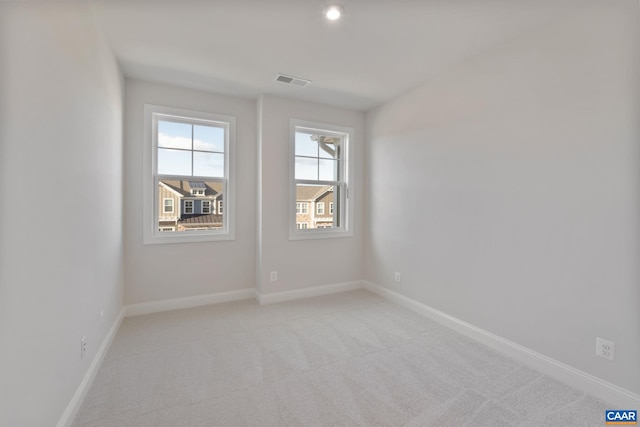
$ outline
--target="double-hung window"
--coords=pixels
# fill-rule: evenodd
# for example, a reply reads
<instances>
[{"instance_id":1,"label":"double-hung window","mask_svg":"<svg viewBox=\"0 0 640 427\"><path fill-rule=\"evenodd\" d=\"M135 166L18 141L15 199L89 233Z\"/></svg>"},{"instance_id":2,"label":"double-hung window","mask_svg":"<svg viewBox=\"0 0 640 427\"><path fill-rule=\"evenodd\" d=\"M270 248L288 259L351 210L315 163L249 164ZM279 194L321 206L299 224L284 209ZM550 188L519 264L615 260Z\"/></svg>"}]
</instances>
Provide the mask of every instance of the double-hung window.
<instances>
[{"instance_id":1,"label":"double-hung window","mask_svg":"<svg viewBox=\"0 0 640 427\"><path fill-rule=\"evenodd\" d=\"M353 159L351 153L351 146L353 139L353 129L344 127L303 121L293 119L290 125L290 203L289 238L293 240L297 239L339 237L353 236L352 211ZM325 208L327 203L331 207L327 215ZM307 227L301 227L302 222Z\"/></svg>"},{"instance_id":2,"label":"double-hung window","mask_svg":"<svg viewBox=\"0 0 640 427\"><path fill-rule=\"evenodd\" d=\"M163 201L163 213L166 214L173 214L174 212L174 199L170 198L164 198Z\"/></svg>"},{"instance_id":3,"label":"double-hung window","mask_svg":"<svg viewBox=\"0 0 640 427\"><path fill-rule=\"evenodd\" d=\"M193 214L194 207L194 201L192 200L185 200L184 203L184 214Z\"/></svg>"},{"instance_id":4,"label":"double-hung window","mask_svg":"<svg viewBox=\"0 0 640 427\"><path fill-rule=\"evenodd\" d=\"M144 243L172 243L235 239L233 209L235 205L234 154L235 117L149 105L145 105L145 136ZM211 216L212 208L217 201L219 208L217 214ZM223 215L221 209L223 200L227 207Z\"/></svg>"},{"instance_id":5,"label":"double-hung window","mask_svg":"<svg viewBox=\"0 0 640 427\"><path fill-rule=\"evenodd\" d=\"M296 214L308 214L308 203L298 202L296 204Z\"/></svg>"}]
</instances>

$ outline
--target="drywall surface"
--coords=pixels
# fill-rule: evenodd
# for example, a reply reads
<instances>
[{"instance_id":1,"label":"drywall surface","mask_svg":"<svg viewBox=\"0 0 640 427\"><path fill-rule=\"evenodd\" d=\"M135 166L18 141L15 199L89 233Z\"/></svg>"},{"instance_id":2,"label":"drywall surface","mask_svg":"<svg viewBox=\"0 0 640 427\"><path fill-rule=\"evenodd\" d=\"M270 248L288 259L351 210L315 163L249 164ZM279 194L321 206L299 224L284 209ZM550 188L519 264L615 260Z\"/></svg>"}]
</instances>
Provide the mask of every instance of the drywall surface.
<instances>
[{"instance_id":1,"label":"drywall surface","mask_svg":"<svg viewBox=\"0 0 640 427\"><path fill-rule=\"evenodd\" d=\"M122 79L113 55L94 25L90 12L84 3L7 2L0 4L0 175L0 426L52 426L57 424L122 306L123 270L122 213ZM80 358L80 339L87 338L87 352Z\"/></svg>"},{"instance_id":2,"label":"drywall surface","mask_svg":"<svg viewBox=\"0 0 640 427\"><path fill-rule=\"evenodd\" d=\"M412 91L366 114L368 144L365 261L365 278L633 392L640 393L640 221L640 78L640 21L637 0L586 1L575 12L538 31L486 52ZM595 356L596 336L616 342L616 359L614 363ZM394 283L394 271L401 272L402 282Z\"/></svg>"},{"instance_id":3,"label":"drywall surface","mask_svg":"<svg viewBox=\"0 0 640 427\"><path fill-rule=\"evenodd\" d=\"M125 205L125 304L130 304L201 295L255 287L256 197L256 122L255 101L219 95L160 84L127 79L125 83ZM229 241L171 244L143 245L143 133L145 104L157 105L232 116L236 117L236 239Z\"/></svg>"},{"instance_id":4,"label":"drywall surface","mask_svg":"<svg viewBox=\"0 0 640 427\"><path fill-rule=\"evenodd\" d=\"M258 180L260 199L258 227L261 231L258 250L259 264L257 289L262 293L281 292L317 286L354 281L362 278L363 211L364 113L268 95L263 95L258 102L261 126L259 130L260 173ZM354 199L354 232L352 237L305 240L289 240L289 167L289 131L291 118L324 124L354 128L353 154L355 158L355 182L351 184L350 196ZM278 271L278 280L271 283L269 275L271 271Z\"/></svg>"}]
</instances>

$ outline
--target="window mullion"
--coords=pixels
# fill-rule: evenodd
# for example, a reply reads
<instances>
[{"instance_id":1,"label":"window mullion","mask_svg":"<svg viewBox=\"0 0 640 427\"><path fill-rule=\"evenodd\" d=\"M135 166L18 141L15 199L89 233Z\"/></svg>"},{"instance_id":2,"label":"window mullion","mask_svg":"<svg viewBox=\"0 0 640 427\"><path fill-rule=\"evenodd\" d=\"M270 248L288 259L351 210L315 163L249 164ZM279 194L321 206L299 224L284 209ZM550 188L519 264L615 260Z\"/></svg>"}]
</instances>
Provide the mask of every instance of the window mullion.
<instances>
[{"instance_id":1,"label":"window mullion","mask_svg":"<svg viewBox=\"0 0 640 427\"><path fill-rule=\"evenodd\" d=\"M320 142L319 138L321 137L318 137L318 140L316 145L317 147L316 161L317 167L317 176L316 174L318 181L320 178Z\"/></svg>"},{"instance_id":2,"label":"window mullion","mask_svg":"<svg viewBox=\"0 0 640 427\"><path fill-rule=\"evenodd\" d=\"M191 176L195 175L194 174L194 163L195 159L194 154L195 154L194 145L194 126L195 125L191 124Z\"/></svg>"}]
</instances>

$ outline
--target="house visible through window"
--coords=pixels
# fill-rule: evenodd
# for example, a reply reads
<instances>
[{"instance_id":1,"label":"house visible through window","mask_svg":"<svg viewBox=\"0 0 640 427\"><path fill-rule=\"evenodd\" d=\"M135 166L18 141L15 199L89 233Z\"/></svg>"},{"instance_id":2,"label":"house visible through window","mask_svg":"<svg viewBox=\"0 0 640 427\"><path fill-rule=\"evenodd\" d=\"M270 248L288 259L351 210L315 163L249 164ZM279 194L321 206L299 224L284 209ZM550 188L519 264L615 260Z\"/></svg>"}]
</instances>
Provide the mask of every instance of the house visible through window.
<instances>
[{"instance_id":1,"label":"house visible through window","mask_svg":"<svg viewBox=\"0 0 640 427\"><path fill-rule=\"evenodd\" d=\"M349 144L353 133L352 129L291 120L291 172L292 179L291 202L295 204L295 216L291 219L290 238L295 239L327 237L338 237L352 235L349 223L350 217L349 178L352 174L351 158L349 154ZM326 209L327 203L329 207L328 214ZM307 227L300 227L303 222ZM292 204L290 212L294 212Z\"/></svg>"},{"instance_id":2,"label":"house visible through window","mask_svg":"<svg viewBox=\"0 0 640 427\"><path fill-rule=\"evenodd\" d=\"M225 240L235 238L232 211L223 216L222 203L234 199L234 171L232 155L234 151L235 118L234 117L145 105L145 140L149 151L145 158L150 171L149 182L145 188L145 243L194 242L212 240ZM217 215L212 215L216 201L218 206ZM160 208L148 209L159 204Z\"/></svg>"}]
</instances>

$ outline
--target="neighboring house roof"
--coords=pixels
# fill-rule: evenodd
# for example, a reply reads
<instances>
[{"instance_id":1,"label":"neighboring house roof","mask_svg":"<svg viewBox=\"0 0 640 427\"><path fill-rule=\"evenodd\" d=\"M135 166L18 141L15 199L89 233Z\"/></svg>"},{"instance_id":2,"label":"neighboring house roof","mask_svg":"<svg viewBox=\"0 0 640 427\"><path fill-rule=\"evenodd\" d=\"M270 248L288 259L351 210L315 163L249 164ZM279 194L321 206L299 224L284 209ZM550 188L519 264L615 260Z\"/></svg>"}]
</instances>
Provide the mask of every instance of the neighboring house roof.
<instances>
[{"instance_id":1,"label":"neighboring house roof","mask_svg":"<svg viewBox=\"0 0 640 427\"><path fill-rule=\"evenodd\" d=\"M321 190L314 196L314 200L318 200L328 193L333 193L333 186L326 186Z\"/></svg>"},{"instance_id":2,"label":"neighboring house roof","mask_svg":"<svg viewBox=\"0 0 640 427\"><path fill-rule=\"evenodd\" d=\"M164 188L168 190L172 193L179 197L182 197L182 194L170 186L161 181L160 180L159 184L161 188Z\"/></svg>"},{"instance_id":3,"label":"neighboring house roof","mask_svg":"<svg viewBox=\"0 0 640 427\"><path fill-rule=\"evenodd\" d=\"M182 218L177 222L180 224L217 224L222 222L223 216L218 214L207 214L203 215L197 214L187 214L182 216Z\"/></svg>"},{"instance_id":4,"label":"neighboring house roof","mask_svg":"<svg viewBox=\"0 0 640 427\"><path fill-rule=\"evenodd\" d=\"M161 180L159 184L163 185L184 197L192 197L191 190L194 189L205 189L205 197L213 197L222 195L223 187L223 183L219 182L196 180Z\"/></svg>"},{"instance_id":5,"label":"neighboring house roof","mask_svg":"<svg viewBox=\"0 0 640 427\"><path fill-rule=\"evenodd\" d=\"M296 201L315 201L327 192L333 191L333 186L327 186L329 185L321 186L314 185L310 186L300 185L296 189Z\"/></svg>"}]
</instances>

